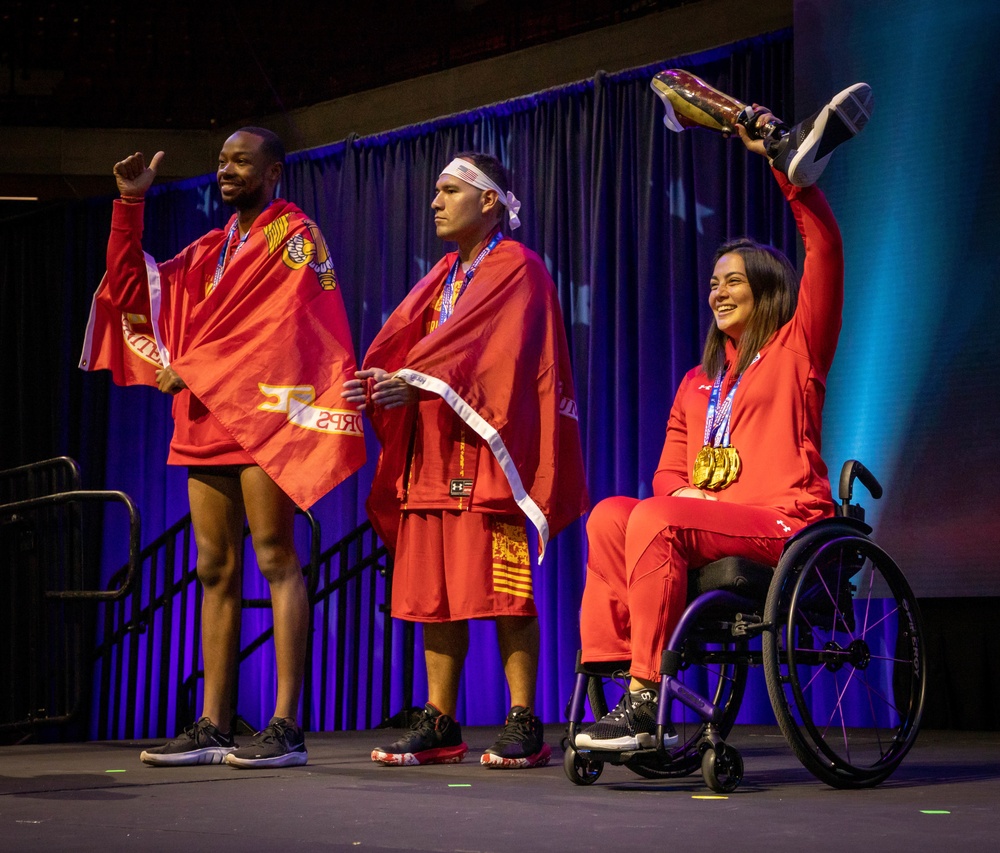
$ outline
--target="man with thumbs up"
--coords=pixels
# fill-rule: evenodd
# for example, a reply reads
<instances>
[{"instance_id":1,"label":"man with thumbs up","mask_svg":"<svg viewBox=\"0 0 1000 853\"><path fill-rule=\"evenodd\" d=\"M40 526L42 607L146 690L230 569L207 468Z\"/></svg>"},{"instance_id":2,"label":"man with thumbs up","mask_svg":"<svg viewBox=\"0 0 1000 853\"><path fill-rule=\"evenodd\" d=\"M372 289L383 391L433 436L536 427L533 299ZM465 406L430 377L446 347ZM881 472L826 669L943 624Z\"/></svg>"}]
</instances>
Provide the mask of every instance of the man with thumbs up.
<instances>
[{"instance_id":1,"label":"man with thumbs up","mask_svg":"<svg viewBox=\"0 0 1000 853\"><path fill-rule=\"evenodd\" d=\"M86 369L111 369L117 384L148 384L173 397L174 432L167 464L187 466L192 524L198 553L197 574L203 586L202 631L205 694L199 719L166 745L142 751L141 761L156 766L227 763L244 768L304 765L308 758L298 718L309 617L309 601L293 539L295 505L305 509L364 463L364 443L359 415L343 406L340 395L343 381L356 369L349 326L329 252L317 226L294 205L274 196L284 168L285 149L277 136L264 128L246 127L229 136L219 154L217 178L222 200L237 211L225 228L210 231L168 261L158 264L141 250L144 200L165 154L157 152L149 162L138 152L115 164L114 173L121 198L114 203L106 276L95 298L81 365ZM277 694L274 716L249 745L239 749L232 736L233 697L239 641L244 517L249 524L258 566L269 585L273 607Z\"/></svg>"}]
</instances>

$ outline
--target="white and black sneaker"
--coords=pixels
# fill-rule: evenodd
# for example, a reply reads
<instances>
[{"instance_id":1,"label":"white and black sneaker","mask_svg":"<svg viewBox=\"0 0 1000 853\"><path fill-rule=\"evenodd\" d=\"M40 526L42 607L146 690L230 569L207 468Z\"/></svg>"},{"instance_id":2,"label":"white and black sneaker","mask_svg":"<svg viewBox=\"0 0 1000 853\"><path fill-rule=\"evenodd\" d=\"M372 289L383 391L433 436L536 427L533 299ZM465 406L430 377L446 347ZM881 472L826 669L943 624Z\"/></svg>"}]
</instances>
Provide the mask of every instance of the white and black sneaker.
<instances>
[{"instance_id":1,"label":"white and black sneaker","mask_svg":"<svg viewBox=\"0 0 1000 853\"><path fill-rule=\"evenodd\" d=\"M225 762L231 766L245 769L287 767L305 765L308 760L303 731L291 718L272 717L266 728L256 734L249 745L238 749L225 756Z\"/></svg>"},{"instance_id":2,"label":"white and black sneaker","mask_svg":"<svg viewBox=\"0 0 1000 853\"><path fill-rule=\"evenodd\" d=\"M626 751L656 747L658 695L654 689L644 689L633 693L626 690L619 704L607 714L575 737L575 748L614 751ZM670 726L664 733L663 742L666 747L675 745L679 737Z\"/></svg>"},{"instance_id":3,"label":"white and black sneaker","mask_svg":"<svg viewBox=\"0 0 1000 853\"><path fill-rule=\"evenodd\" d=\"M813 185L823 172L834 149L856 135L866 126L875 105L871 88L867 83L857 83L840 92L818 112L796 125L778 139L767 142L767 153L775 168L785 173L793 185L804 187Z\"/></svg>"},{"instance_id":4,"label":"white and black sneaker","mask_svg":"<svg viewBox=\"0 0 1000 853\"><path fill-rule=\"evenodd\" d=\"M155 766L184 766L223 763L227 756L238 748L231 734L222 734L208 717L202 717L179 735L162 746L149 748L141 752L140 758L143 763Z\"/></svg>"}]
</instances>

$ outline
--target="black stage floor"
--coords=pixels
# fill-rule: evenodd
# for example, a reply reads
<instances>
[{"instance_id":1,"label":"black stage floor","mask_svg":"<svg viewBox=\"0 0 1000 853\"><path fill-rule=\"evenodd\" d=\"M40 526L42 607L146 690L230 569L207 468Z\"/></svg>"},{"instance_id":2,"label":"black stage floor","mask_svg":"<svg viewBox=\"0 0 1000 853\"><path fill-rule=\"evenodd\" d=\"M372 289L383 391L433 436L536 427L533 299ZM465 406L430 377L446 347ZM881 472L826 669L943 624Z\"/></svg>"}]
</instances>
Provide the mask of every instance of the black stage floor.
<instances>
[{"instance_id":1,"label":"black stage floor","mask_svg":"<svg viewBox=\"0 0 1000 853\"><path fill-rule=\"evenodd\" d=\"M549 767L526 771L492 771L478 766L478 755L495 737L495 729L471 728L464 732L471 751L464 764L408 768L382 767L369 762L370 749L392 731L309 734L310 763L304 767L267 771L241 771L225 766L161 769L142 766L137 754L146 741L0 747L0 851L50 850L237 851L307 849L346 851L383 850L448 851L616 850L833 851L1000 850L1000 734L924 731L897 773L877 789L839 792L817 781L800 766L777 729L752 727L736 729L729 741L742 752L747 770L741 788L727 797L712 796L699 775L651 783L620 767L608 766L593 787L576 787L564 777L558 747ZM548 726L550 743L558 741L563 727Z\"/></svg>"}]
</instances>

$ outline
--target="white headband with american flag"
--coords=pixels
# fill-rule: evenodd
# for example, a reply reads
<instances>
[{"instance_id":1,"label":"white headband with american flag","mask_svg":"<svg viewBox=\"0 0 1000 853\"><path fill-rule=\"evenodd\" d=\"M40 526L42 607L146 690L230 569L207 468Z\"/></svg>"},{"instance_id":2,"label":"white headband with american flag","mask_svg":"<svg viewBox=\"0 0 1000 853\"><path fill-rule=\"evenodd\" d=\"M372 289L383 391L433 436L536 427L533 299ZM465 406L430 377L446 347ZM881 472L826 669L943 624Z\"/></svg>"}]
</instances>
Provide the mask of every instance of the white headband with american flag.
<instances>
[{"instance_id":1,"label":"white headband with american flag","mask_svg":"<svg viewBox=\"0 0 1000 853\"><path fill-rule=\"evenodd\" d=\"M460 158L455 158L442 170L441 174L448 174L459 178L477 188L484 190L493 190L498 194L499 202L507 207L511 230L517 229L521 224L518 215L521 204L511 191L505 192L491 179L471 162Z\"/></svg>"}]
</instances>

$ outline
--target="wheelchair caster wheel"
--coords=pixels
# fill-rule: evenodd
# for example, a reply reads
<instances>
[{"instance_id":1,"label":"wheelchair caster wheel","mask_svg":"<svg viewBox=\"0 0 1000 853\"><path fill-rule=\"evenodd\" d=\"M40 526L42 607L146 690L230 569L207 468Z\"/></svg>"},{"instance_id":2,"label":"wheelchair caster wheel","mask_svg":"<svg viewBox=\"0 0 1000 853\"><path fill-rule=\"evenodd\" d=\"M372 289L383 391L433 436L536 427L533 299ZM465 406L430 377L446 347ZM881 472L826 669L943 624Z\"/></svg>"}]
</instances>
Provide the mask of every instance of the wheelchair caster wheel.
<instances>
[{"instance_id":1,"label":"wheelchair caster wheel","mask_svg":"<svg viewBox=\"0 0 1000 853\"><path fill-rule=\"evenodd\" d=\"M737 788L743 778L744 766L742 758L737 750L724 744L720 744L715 748L707 749L702 758L702 775L708 787L712 790L719 793L731 793Z\"/></svg>"},{"instance_id":2,"label":"wheelchair caster wheel","mask_svg":"<svg viewBox=\"0 0 1000 853\"><path fill-rule=\"evenodd\" d=\"M590 785L597 781L604 769L604 762L596 761L581 757L572 745L566 744L563 763L564 772L571 782L577 785Z\"/></svg>"}]
</instances>

